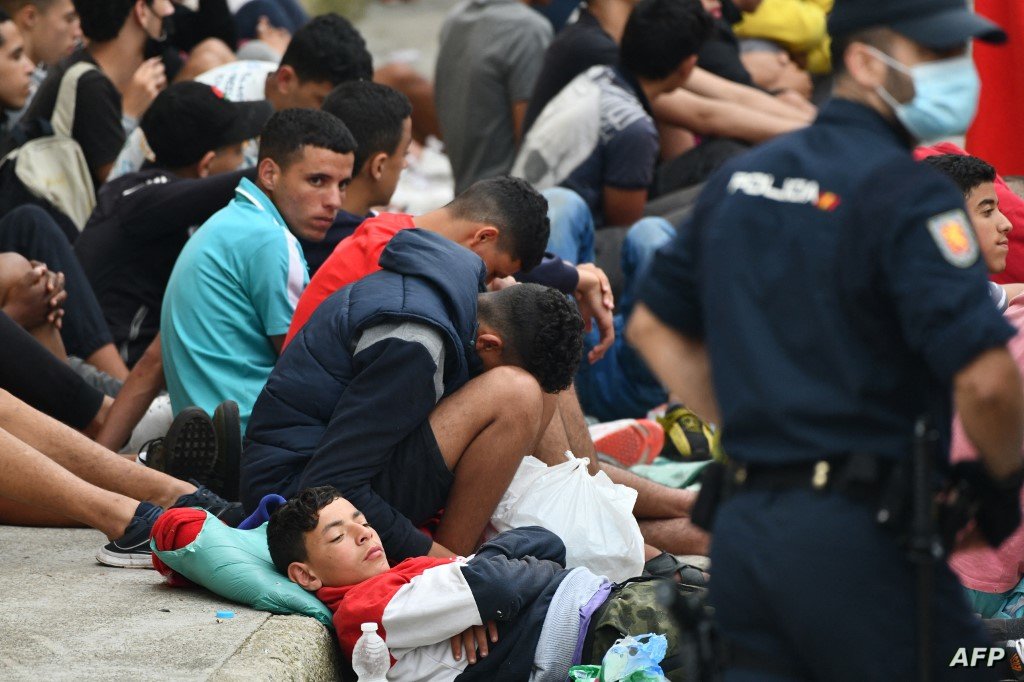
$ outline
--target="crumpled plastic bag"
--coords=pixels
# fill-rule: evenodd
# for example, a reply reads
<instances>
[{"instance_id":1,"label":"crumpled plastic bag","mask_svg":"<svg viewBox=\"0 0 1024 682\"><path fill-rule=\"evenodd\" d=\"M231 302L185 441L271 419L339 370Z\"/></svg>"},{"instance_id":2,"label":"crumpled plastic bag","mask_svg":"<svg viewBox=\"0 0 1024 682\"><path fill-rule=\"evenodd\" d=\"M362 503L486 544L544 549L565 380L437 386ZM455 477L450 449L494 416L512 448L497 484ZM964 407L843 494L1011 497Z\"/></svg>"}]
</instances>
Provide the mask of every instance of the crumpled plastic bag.
<instances>
[{"instance_id":1,"label":"crumpled plastic bag","mask_svg":"<svg viewBox=\"0 0 1024 682\"><path fill-rule=\"evenodd\" d=\"M588 665L572 666L569 670L568 678L569 682L597 682L600 677L601 670L600 666Z\"/></svg>"},{"instance_id":2,"label":"crumpled plastic bag","mask_svg":"<svg viewBox=\"0 0 1024 682\"><path fill-rule=\"evenodd\" d=\"M600 680L604 682L662 682L666 679L660 665L667 652L667 638L659 634L649 633L635 637L629 636L617 641L606 653L602 661Z\"/></svg>"}]
</instances>

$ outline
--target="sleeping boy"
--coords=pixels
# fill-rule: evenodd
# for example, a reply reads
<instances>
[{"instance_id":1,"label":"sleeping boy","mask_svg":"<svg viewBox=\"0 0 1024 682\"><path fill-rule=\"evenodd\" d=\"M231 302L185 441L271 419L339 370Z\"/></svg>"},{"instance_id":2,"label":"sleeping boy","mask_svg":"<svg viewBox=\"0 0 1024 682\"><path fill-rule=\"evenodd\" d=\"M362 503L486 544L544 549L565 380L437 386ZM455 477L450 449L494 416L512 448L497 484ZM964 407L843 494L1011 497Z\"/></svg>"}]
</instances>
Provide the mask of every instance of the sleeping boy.
<instances>
[{"instance_id":1,"label":"sleeping boy","mask_svg":"<svg viewBox=\"0 0 1024 682\"><path fill-rule=\"evenodd\" d=\"M266 531L273 564L292 581L312 592L332 610L339 643L349 659L363 622L375 622L393 657L388 680L565 680L571 665L601 659L612 641L591 631L598 622L607 623L609 596L643 606L621 634L663 633L669 637L669 655L678 647L678 634L667 613L654 597L656 581L630 583L614 591L610 581L583 568L565 569L565 546L555 534L538 527L526 527L500 534L469 558L410 557L391 568L379 537L362 514L329 485L304 490L272 514ZM464 656L449 640L472 629L489 632L491 641Z\"/></svg>"}]
</instances>

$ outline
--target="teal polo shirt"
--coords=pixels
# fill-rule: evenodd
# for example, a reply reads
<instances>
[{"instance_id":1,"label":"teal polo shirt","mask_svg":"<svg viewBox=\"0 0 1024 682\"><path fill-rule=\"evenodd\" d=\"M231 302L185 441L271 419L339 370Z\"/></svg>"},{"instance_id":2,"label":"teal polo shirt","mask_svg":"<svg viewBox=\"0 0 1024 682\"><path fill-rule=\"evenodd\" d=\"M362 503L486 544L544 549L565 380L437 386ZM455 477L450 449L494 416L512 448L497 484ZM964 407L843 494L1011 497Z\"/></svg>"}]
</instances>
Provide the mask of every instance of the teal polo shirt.
<instances>
[{"instance_id":1,"label":"teal polo shirt","mask_svg":"<svg viewBox=\"0 0 1024 682\"><path fill-rule=\"evenodd\" d=\"M164 371L174 414L193 404L211 413L218 404L229 399L238 402L244 430L252 408L278 357L269 337L286 334L297 302L309 279L301 247L266 194L248 179L241 179L232 202L209 218L188 240L173 269L162 305L161 328Z\"/></svg>"}]
</instances>

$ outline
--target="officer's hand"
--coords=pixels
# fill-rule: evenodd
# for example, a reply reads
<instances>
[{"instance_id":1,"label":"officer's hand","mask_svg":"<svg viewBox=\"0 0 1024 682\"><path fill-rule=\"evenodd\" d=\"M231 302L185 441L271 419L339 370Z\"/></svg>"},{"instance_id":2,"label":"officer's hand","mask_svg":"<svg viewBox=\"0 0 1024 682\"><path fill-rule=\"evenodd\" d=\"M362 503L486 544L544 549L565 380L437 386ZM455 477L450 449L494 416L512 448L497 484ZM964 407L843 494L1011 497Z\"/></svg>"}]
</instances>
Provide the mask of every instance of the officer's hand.
<instances>
[{"instance_id":1,"label":"officer's hand","mask_svg":"<svg viewBox=\"0 0 1024 682\"><path fill-rule=\"evenodd\" d=\"M999 480L994 480L979 462L959 462L953 466L951 475L954 480L961 479L969 483L976 501L975 519L978 530L992 548L997 548L1018 529L1021 523L1021 489L1024 484L1024 470L1019 470L1009 477Z\"/></svg>"}]
</instances>

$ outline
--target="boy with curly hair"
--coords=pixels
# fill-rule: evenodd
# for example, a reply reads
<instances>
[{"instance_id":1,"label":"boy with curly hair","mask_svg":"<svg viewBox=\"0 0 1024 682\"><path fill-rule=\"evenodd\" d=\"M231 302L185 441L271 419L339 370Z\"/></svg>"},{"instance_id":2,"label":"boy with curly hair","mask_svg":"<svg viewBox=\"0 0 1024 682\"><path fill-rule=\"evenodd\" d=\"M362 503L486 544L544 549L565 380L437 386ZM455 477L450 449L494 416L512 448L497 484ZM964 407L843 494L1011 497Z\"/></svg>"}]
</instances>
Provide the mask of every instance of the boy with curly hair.
<instances>
[{"instance_id":1,"label":"boy with curly hair","mask_svg":"<svg viewBox=\"0 0 1024 682\"><path fill-rule=\"evenodd\" d=\"M437 233L421 229L403 229L390 239L380 258L381 270L355 282L324 300L284 351L254 407L241 466L243 504L251 510L266 493L292 495L304 488L327 484L337 487L380 531L384 549L395 561L418 556L448 557L472 553L493 511L525 455L533 452L555 408L553 394L568 388L582 355L582 320L574 305L557 290L533 284L517 284L495 292L481 293L487 270L479 255ZM432 538L418 530L443 508L444 513Z\"/></svg>"}]
</instances>

